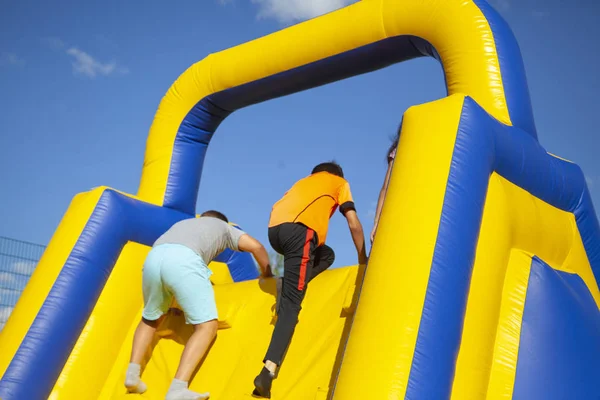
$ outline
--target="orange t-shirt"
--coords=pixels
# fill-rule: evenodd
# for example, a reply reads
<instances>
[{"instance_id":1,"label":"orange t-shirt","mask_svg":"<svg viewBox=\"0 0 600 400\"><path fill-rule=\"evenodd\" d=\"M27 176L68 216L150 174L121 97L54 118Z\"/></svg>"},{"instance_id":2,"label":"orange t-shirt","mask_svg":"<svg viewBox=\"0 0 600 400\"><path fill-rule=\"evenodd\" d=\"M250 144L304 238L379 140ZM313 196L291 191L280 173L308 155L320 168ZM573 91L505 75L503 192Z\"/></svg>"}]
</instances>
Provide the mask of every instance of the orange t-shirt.
<instances>
[{"instance_id":1,"label":"orange t-shirt","mask_svg":"<svg viewBox=\"0 0 600 400\"><path fill-rule=\"evenodd\" d=\"M349 183L343 178L327 172L318 172L296 182L272 208L269 224L269 228L283 223L300 223L314 230L319 240L319 245L325 244L329 221L339 205L340 211L344 214L349 210L355 210L354 204L350 189Z\"/></svg>"}]
</instances>

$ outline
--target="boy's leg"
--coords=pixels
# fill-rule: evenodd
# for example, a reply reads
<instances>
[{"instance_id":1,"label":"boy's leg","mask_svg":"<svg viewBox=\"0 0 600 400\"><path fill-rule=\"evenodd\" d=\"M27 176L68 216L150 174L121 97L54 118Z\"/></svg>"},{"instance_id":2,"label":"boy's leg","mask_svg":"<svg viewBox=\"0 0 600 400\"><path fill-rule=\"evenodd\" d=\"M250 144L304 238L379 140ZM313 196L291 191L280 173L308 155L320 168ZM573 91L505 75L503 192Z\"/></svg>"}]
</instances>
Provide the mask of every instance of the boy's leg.
<instances>
[{"instance_id":1,"label":"boy's leg","mask_svg":"<svg viewBox=\"0 0 600 400\"><path fill-rule=\"evenodd\" d=\"M151 250L144 264L143 271L142 280L144 304L145 304L142 318L136 329L134 336L130 361L126 375L125 385L128 391L132 393L141 393L145 392L147 388L144 382L141 381L141 363L148 348L152 341L157 328L167 310L171 300L171 296L167 293L162 284L160 273L161 266L164 256L162 248L158 247Z\"/></svg>"},{"instance_id":2,"label":"boy's leg","mask_svg":"<svg viewBox=\"0 0 600 400\"><path fill-rule=\"evenodd\" d=\"M216 336L218 325L217 320L212 320L207 322L195 325L194 326L194 332L190 337L185 346L178 369L175 375L175 378L183 381L189 381L194 370L206 352L210 344Z\"/></svg>"},{"instance_id":3,"label":"boy's leg","mask_svg":"<svg viewBox=\"0 0 600 400\"><path fill-rule=\"evenodd\" d=\"M141 379L141 363L146 352L153 339L157 327L162 319L151 321L145 320L143 317L136 329L134 336L130 361L126 374L125 385L129 393L143 393L147 390L147 386Z\"/></svg>"},{"instance_id":4,"label":"boy's leg","mask_svg":"<svg viewBox=\"0 0 600 400\"><path fill-rule=\"evenodd\" d=\"M194 332L188 340L183 351L178 369L172 382L165 400L174 400L203 399L208 398L209 393L199 393L193 392L188 389L189 381L193 372L202 358L205 354L210 344L216 336L218 325L217 319L200 324L194 325Z\"/></svg>"},{"instance_id":5,"label":"boy's leg","mask_svg":"<svg viewBox=\"0 0 600 400\"><path fill-rule=\"evenodd\" d=\"M335 254L332 248L324 244L316 248L314 262L310 277L309 282L318 275L330 267L334 263L335 259Z\"/></svg>"},{"instance_id":6,"label":"boy's leg","mask_svg":"<svg viewBox=\"0 0 600 400\"><path fill-rule=\"evenodd\" d=\"M298 317L305 294L310 273L314 259L314 252L316 240L314 231L298 224L282 224L279 229L279 242L284 253L284 277L282 281L282 289L278 312L278 318L276 322L271 341L264 360L266 365L254 381L256 388L253 394L269 398L271 385L276 368L281 365L285 353L290 343L298 321Z\"/></svg>"},{"instance_id":7,"label":"boy's leg","mask_svg":"<svg viewBox=\"0 0 600 400\"><path fill-rule=\"evenodd\" d=\"M302 302L305 296L306 288L306 278L303 279L305 283L299 289L299 282L301 282L300 273L302 269L302 262L296 262L292 261L284 263L285 275L282 281L282 288L278 314L278 318L275 325L270 345L264 359L273 362L277 367L281 365L284 354L290 344L297 322ZM306 266L305 269L309 270L310 266ZM307 271L304 276L309 272Z\"/></svg>"},{"instance_id":8,"label":"boy's leg","mask_svg":"<svg viewBox=\"0 0 600 400\"><path fill-rule=\"evenodd\" d=\"M271 343L267 352L265 359L274 363L279 366L282 362L283 356L292 338L301 308L301 304L304 298L314 259L315 240L314 231L298 224L284 224L279 231L282 238L284 256L284 277L282 283L282 289L279 314L272 337Z\"/></svg>"},{"instance_id":9,"label":"boy's leg","mask_svg":"<svg viewBox=\"0 0 600 400\"><path fill-rule=\"evenodd\" d=\"M163 318L162 317L157 320L151 321L142 318L134 334L130 363L141 364L148 348L152 341L157 328Z\"/></svg>"},{"instance_id":10,"label":"boy's leg","mask_svg":"<svg viewBox=\"0 0 600 400\"><path fill-rule=\"evenodd\" d=\"M177 256L178 262L171 268L162 270L162 278L165 284L174 295L184 313L187 323L194 325L194 332L188 340L183 351L178 369L167 394L166 400L187 399L203 399L208 397L209 393L195 393L188 389L189 381L200 360L204 357L209 346L216 336L218 325L218 317L213 288L210 279L211 273L200 257L190 249L181 246Z\"/></svg>"}]
</instances>

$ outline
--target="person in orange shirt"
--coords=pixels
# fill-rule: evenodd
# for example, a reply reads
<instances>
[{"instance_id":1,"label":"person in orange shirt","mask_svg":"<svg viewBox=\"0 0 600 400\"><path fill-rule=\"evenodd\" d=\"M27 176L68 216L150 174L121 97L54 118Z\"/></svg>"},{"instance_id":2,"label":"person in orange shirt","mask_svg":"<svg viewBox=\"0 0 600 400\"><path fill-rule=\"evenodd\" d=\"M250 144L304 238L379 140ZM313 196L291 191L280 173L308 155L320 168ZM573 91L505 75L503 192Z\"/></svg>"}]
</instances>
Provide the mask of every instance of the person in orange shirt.
<instances>
[{"instance_id":1,"label":"person in orange shirt","mask_svg":"<svg viewBox=\"0 0 600 400\"><path fill-rule=\"evenodd\" d=\"M261 397L270 398L271 388L276 369L280 367L285 353L291 341L309 282L333 264L335 257L334 251L325 244L330 219L337 209L345 216L358 254L358 263L364 265L367 261L363 229L356 212L349 184L344 178L342 167L334 162L325 162L314 167L310 175L296 182L273 207L270 216L268 235L272 248L284 256L284 275L282 281L280 298L277 309L278 316L267 353L263 361L266 364L254 381L255 389L252 395Z\"/></svg>"}]
</instances>

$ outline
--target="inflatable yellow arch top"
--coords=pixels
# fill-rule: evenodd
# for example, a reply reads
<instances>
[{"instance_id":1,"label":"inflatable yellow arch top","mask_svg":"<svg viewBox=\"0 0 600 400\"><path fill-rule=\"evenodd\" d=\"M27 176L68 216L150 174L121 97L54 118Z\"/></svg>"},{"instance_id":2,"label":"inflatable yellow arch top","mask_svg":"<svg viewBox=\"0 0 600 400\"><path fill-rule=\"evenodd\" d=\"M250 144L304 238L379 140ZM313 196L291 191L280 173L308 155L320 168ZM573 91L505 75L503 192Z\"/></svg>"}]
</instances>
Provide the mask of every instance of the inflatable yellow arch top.
<instances>
[{"instance_id":1,"label":"inflatable yellow arch top","mask_svg":"<svg viewBox=\"0 0 600 400\"><path fill-rule=\"evenodd\" d=\"M222 120L237 109L375 70L416 57L431 56L443 65L448 94L447 98L410 108L404 115L398 152L377 236L365 274L354 266L328 271L311 282L294 339L273 390L273 399L305 400L396 399L596 399L600 397L600 228L582 172L577 165L547 153L538 141L520 49L508 25L485 0L366 0L205 58L184 71L161 101L148 138L140 186L135 197L104 186L75 197L0 337L0 397L4 400L131 398L122 387L133 331L141 313L141 266L152 242L174 222L194 215L203 159L211 138ZM231 253L211 268L222 268L224 278L215 284L220 324L219 335L190 386L211 393L213 399L248 399L273 327L274 282L257 280L253 260ZM175 308L165 323L144 366L143 378L151 387L141 398L163 399L189 331Z\"/></svg>"}]
</instances>

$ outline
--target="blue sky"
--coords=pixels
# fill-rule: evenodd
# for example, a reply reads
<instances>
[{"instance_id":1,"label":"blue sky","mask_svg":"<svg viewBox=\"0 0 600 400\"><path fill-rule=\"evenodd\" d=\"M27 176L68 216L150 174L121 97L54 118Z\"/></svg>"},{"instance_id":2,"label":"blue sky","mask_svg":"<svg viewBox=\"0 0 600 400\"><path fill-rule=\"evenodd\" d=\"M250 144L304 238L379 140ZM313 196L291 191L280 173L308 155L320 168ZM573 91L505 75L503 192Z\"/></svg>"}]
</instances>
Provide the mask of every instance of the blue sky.
<instances>
[{"instance_id":1,"label":"blue sky","mask_svg":"<svg viewBox=\"0 0 600 400\"><path fill-rule=\"evenodd\" d=\"M349 3L344 0L200 0L128 2L109 0L101 2L64 1L59 3L24 1L3 3L0 23L4 30L0 38L0 183L0 235L47 245L74 194L102 185L135 194L139 181L147 133L160 100L171 84L187 67L212 52L216 52L281 29L286 26ZM295 180L307 175L314 164L333 158L341 163L349 180L367 236L372 226L374 206L385 172L385 152L406 108L445 96L442 68L432 59L419 59L358 77L240 110L226 119L209 146L197 209L218 208L268 246L266 227L271 206ZM586 174L597 210L600 206L600 142L597 124L600 55L596 51L600 34L600 3L593 0L496 0L492 2L513 28L523 53L540 140L547 150L580 164ZM336 267L356 263L356 255L344 219L337 213L332 220L328 242L337 252Z\"/></svg>"}]
</instances>

